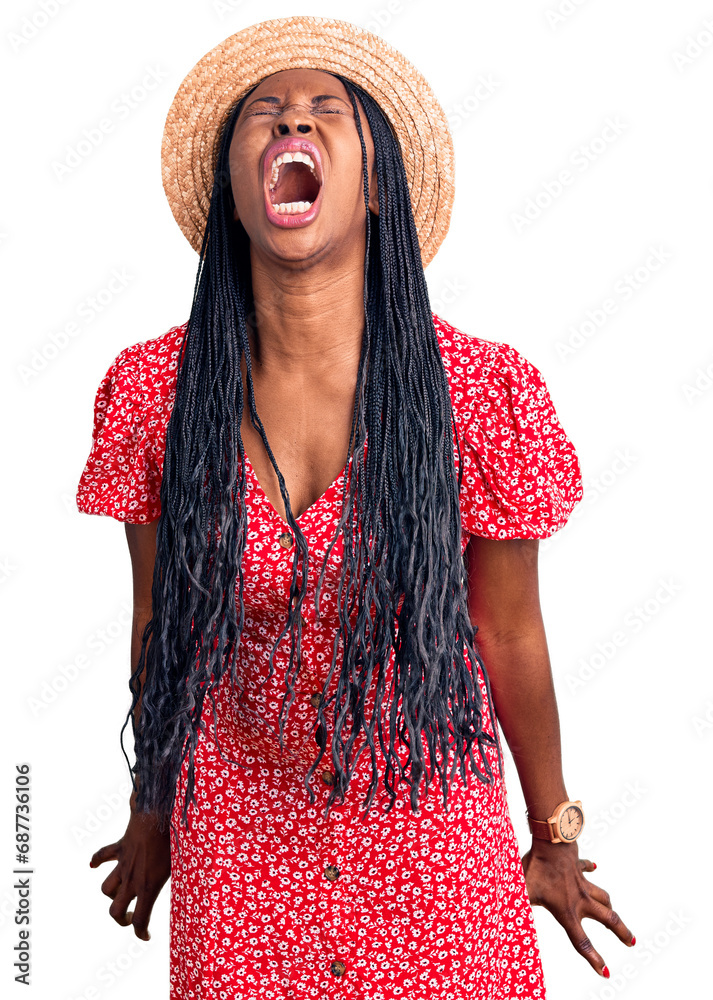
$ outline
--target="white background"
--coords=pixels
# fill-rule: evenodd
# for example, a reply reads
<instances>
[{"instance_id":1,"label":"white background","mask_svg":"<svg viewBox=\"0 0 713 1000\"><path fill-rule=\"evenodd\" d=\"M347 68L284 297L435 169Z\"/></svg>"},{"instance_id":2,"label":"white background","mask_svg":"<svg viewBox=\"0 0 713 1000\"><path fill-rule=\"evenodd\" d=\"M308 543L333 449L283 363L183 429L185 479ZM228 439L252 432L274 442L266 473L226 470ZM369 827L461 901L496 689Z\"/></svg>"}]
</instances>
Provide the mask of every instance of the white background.
<instances>
[{"instance_id":1,"label":"white background","mask_svg":"<svg viewBox=\"0 0 713 1000\"><path fill-rule=\"evenodd\" d=\"M90 870L91 853L122 836L128 813L128 772L118 735L129 705L130 561L121 523L77 513L75 489L90 447L93 397L101 378L121 348L158 335L188 318L198 258L176 226L160 184L160 143L165 116L180 81L202 55L228 35L255 21L298 13L335 16L376 29L422 70L449 114L456 148L457 191L450 233L426 273L434 310L465 332L512 344L540 369L582 464L586 494L567 526L540 547L542 600L561 717L565 779L570 797L582 799L587 821L580 853L599 865L590 879L610 891L613 905L638 938L631 951L595 920L583 924L612 972L608 982L595 974L548 911L534 907L549 1000L663 1000L709 982L711 767L713 712L710 642L710 476L713 357L711 337L713 6L696 0L544 3L398 0L340 4L163 0L57 2L5 4L2 11L3 201L0 217L5 363L2 369L4 474L1 564L6 703L0 793L0 980L4 994L50 1000L168 998L168 883L155 906L148 945L114 922L99 887L114 863ZM16 762L32 765L33 977L30 991L12 982L15 941L11 796ZM62 178L54 168L107 115L113 131ZM511 758L506 772L513 823L524 853L529 843L522 797ZM152 70L160 79L128 113L111 109ZM126 283L94 317L86 303L107 288L115 269ZM563 169L572 181L557 192L553 186Z\"/></svg>"}]
</instances>

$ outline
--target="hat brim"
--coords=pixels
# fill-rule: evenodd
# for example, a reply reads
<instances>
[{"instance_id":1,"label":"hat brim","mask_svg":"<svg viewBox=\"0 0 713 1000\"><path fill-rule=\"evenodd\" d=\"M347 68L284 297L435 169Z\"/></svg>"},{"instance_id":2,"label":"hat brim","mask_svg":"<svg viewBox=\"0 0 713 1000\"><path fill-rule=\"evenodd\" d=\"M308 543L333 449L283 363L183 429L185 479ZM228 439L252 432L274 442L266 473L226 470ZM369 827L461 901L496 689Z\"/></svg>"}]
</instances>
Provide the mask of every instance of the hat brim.
<instances>
[{"instance_id":1,"label":"hat brim","mask_svg":"<svg viewBox=\"0 0 713 1000\"><path fill-rule=\"evenodd\" d=\"M454 197L454 148L445 113L423 75L400 53L379 36L349 22L327 18L296 16L259 22L232 35L204 55L182 81L166 117L161 150L163 186L176 222L196 252L200 252L211 198L218 135L228 113L246 92L267 76L292 68L312 68L342 75L367 91L379 104L397 136L401 149L424 268L433 259L448 230Z\"/></svg>"}]
</instances>

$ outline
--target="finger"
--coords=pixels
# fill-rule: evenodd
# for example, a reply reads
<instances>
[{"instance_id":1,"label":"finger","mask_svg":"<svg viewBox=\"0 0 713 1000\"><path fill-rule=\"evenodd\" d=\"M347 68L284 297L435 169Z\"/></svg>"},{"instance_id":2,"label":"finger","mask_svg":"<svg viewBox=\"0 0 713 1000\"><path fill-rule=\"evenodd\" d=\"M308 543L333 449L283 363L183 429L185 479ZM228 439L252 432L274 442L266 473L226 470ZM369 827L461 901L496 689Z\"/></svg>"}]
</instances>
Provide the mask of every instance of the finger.
<instances>
[{"instance_id":1,"label":"finger","mask_svg":"<svg viewBox=\"0 0 713 1000\"><path fill-rule=\"evenodd\" d=\"M580 919L574 911L569 911L560 920L575 949L586 959L599 975L605 976L606 967L603 959L597 951L583 929Z\"/></svg>"},{"instance_id":2,"label":"finger","mask_svg":"<svg viewBox=\"0 0 713 1000\"><path fill-rule=\"evenodd\" d=\"M101 886L102 893L111 898L114 899L121 884L121 878L118 864L115 868L104 881Z\"/></svg>"},{"instance_id":3,"label":"finger","mask_svg":"<svg viewBox=\"0 0 713 1000\"><path fill-rule=\"evenodd\" d=\"M595 870L597 866L596 863L588 859L579 858L580 867L584 871L591 871Z\"/></svg>"},{"instance_id":4,"label":"finger","mask_svg":"<svg viewBox=\"0 0 713 1000\"><path fill-rule=\"evenodd\" d=\"M118 843L112 843L114 844L107 845L97 850L93 855L89 863L92 868L109 860L118 860Z\"/></svg>"},{"instance_id":5,"label":"finger","mask_svg":"<svg viewBox=\"0 0 713 1000\"><path fill-rule=\"evenodd\" d=\"M128 911L128 907L137 893L131 891L130 887L123 884L119 891L116 895L109 909L110 916L121 926L126 926L132 923L133 915L133 911Z\"/></svg>"},{"instance_id":6,"label":"finger","mask_svg":"<svg viewBox=\"0 0 713 1000\"><path fill-rule=\"evenodd\" d=\"M587 915L597 920L614 932L619 939L625 944L630 945L633 939L633 935L629 928L626 926L619 916L610 906L603 904L590 897Z\"/></svg>"},{"instance_id":7,"label":"finger","mask_svg":"<svg viewBox=\"0 0 713 1000\"><path fill-rule=\"evenodd\" d=\"M611 897L607 891L591 882L585 879L584 882L590 897L594 899L605 907L611 909Z\"/></svg>"},{"instance_id":8,"label":"finger","mask_svg":"<svg viewBox=\"0 0 713 1000\"><path fill-rule=\"evenodd\" d=\"M151 914L158 892L145 889L137 895L137 901L132 921L136 936L143 940L148 941L151 936L148 930L148 926Z\"/></svg>"}]
</instances>

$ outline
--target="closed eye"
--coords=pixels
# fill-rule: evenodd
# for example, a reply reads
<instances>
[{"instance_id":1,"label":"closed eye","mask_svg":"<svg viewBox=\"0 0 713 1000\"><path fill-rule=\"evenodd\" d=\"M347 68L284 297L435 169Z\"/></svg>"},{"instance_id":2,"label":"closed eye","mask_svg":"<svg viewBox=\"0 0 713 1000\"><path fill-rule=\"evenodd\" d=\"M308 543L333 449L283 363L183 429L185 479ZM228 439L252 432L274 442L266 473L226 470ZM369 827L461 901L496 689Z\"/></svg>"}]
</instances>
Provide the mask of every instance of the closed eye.
<instances>
[{"instance_id":1,"label":"closed eye","mask_svg":"<svg viewBox=\"0 0 713 1000\"><path fill-rule=\"evenodd\" d=\"M340 109L314 109L311 114L346 114L346 112ZM265 111L257 111L249 112L247 116L265 115L266 114L271 115L279 112L269 110Z\"/></svg>"}]
</instances>

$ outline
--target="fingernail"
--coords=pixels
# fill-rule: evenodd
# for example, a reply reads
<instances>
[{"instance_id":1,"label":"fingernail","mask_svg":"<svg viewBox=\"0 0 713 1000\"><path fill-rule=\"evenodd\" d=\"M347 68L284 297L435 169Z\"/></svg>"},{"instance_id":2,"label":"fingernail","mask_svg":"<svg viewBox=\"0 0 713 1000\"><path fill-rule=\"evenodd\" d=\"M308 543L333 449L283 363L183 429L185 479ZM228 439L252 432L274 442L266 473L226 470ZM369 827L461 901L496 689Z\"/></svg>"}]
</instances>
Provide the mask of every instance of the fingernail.
<instances>
[{"instance_id":1,"label":"fingernail","mask_svg":"<svg viewBox=\"0 0 713 1000\"><path fill-rule=\"evenodd\" d=\"M605 978L609 978L610 974L608 969L605 965L602 970L602 974Z\"/></svg>"},{"instance_id":2,"label":"fingernail","mask_svg":"<svg viewBox=\"0 0 713 1000\"><path fill-rule=\"evenodd\" d=\"M636 943L636 938L637 937L633 936L631 942L631 946L634 946Z\"/></svg>"},{"instance_id":3,"label":"fingernail","mask_svg":"<svg viewBox=\"0 0 713 1000\"><path fill-rule=\"evenodd\" d=\"M593 868L596 869L597 867L596 863L592 862Z\"/></svg>"}]
</instances>

